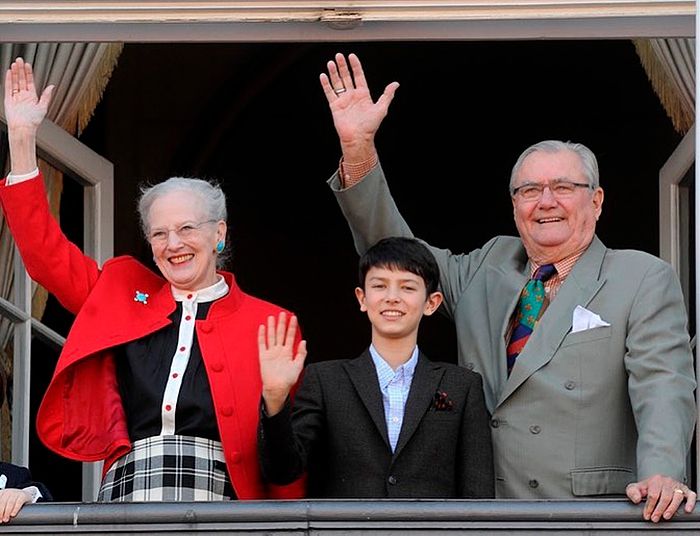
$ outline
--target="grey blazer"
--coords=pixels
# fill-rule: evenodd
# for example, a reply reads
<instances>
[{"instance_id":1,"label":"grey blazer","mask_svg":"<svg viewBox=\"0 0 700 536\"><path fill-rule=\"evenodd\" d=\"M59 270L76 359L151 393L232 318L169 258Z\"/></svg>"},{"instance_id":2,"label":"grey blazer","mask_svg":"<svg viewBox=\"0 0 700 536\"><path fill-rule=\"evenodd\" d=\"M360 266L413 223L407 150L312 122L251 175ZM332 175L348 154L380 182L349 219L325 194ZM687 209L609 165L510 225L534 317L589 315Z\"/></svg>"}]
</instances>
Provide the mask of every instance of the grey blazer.
<instances>
[{"instance_id":1,"label":"grey blazer","mask_svg":"<svg viewBox=\"0 0 700 536\"><path fill-rule=\"evenodd\" d=\"M481 376L453 364L432 362L420 354L405 407L404 419L395 452L391 451L377 375L370 353L367 349L360 357L352 360L332 360L308 365L294 399L292 415L288 406L273 417L261 416L258 445L263 476L269 482L280 484L291 482L308 471L308 498L491 498L494 494L493 465L489 418L485 405Z\"/></svg>"},{"instance_id":2,"label":"grey blazer","mask_svg":"<svg viewBox=\"0 0 700 536\"><path fill-rule=\"evenodd\" d=\"M529 275L527 255L519 238L499 236L466 255L429 246L440 266L444 306L440 309L455 322L460 364L481 373L491 418L497 498L555 498L623 494L628 483L660 473L685 482L687 457L696 420L693 361L687 329L687 316L678 279L671 266L654 256L639 251L607 249L597 237L577 262L538 324L509 377L506 373L506 331L520 292ZM328 179L350 227L359 254L382 237L393 235L414 236L393 201L380 165L362 181L349 189L341 190L337 174ZM608 325L572 332L573 314L578 305L599 316Z\"/></svg>"}]
</instances>

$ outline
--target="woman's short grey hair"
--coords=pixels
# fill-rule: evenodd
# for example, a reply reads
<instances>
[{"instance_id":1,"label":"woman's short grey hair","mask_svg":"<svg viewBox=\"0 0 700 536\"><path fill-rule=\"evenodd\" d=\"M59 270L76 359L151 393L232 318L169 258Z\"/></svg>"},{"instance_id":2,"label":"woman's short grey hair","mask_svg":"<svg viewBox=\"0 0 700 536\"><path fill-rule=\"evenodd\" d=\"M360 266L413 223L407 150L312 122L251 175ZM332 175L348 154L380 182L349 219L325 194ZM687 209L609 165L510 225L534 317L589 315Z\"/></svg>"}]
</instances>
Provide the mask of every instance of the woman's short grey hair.
<instances>
[{"instance_id":1,"label":"woman's short grey hair","mask_svg":"<svg viewBox=\"0 0 700 536\"><path fill-rule=\"evenodd\" d=\"M226 196L219 184L201 179L182 177L172 177L164 181L153 185L145 185L140 188L140 196L138 200L138 209L142 231L147 240L150 232L149 214L153 203L162 196L178 191L182 191L200 197L204 211L203 217L207 220L227 220ZM226 260L226 255L219 254L217 260L218 267L222 267Z\"/></svg>"},{"instance_id":2,"label":"woman's short grey hair","mask_svg":"<svg viewBox=\"0 0 700 536\"><path fill-rule=\"evenodd\" d=\"M514 185L515 177L522 165L525 159L531 154L538 151L542 151L548 153L555 153L563 151L572 151L578 155L582 164L584 174L592 188L595 189L599 187L599 172L597 160L593 152L583 144L568 141L550 140L545 140L532 145L523 151L517 160L512 170L510 180L510 185L511 192Z\"/></svg>"}]
</instances>

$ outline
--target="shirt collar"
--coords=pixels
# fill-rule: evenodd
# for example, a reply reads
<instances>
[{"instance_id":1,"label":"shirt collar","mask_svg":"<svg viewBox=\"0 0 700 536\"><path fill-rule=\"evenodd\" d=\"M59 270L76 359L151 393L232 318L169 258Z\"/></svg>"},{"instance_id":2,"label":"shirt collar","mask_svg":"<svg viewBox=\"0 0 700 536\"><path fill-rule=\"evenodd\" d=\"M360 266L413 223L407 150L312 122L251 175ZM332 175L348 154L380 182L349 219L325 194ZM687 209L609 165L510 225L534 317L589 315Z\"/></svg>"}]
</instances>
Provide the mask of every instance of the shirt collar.
<instances>
[{"instance_id":1,"label":"shirt collar","mask_svg":"<svg viewBox=\"0 0 700 536\"><path fill-rule=\"evenodd\" d=\"M198 303L204 303L213 301L226 295L229 291L229 287L222 275L218 274L218 279L216 283L210 286L195 292L184 292L181 290L171 286L171 291L176 302L177 301L184 301L189 299Z\"/></svg>"},{"instance_id":2,"label":"shirt collar","mask_svg":"<svg viewBox=\"0 0 700 536\"><path fill-rule=\"evenodd\" d=\"M374 346L370 345L369 349L378 377L380 386L385 387L396 374L403 373L405 380L411 379L414 374L418 359L418 346L415 347L409 360L400 366L394 371L391 367L381 356Z\"/></svg>"},{"instance_id":3,"label":"shirt collar","mask_svg":"<svg viewBox=\"0 0 700 536\"><path fill-rule=\"evenodd\" d=\"M572 270L577 260L582 256L585 251L585 248L555 263L554 266L556 269L556 277L562 282ZM537 270L541 265L530 259L530 277L532 278Z\"/></svg>"}]
</instances>

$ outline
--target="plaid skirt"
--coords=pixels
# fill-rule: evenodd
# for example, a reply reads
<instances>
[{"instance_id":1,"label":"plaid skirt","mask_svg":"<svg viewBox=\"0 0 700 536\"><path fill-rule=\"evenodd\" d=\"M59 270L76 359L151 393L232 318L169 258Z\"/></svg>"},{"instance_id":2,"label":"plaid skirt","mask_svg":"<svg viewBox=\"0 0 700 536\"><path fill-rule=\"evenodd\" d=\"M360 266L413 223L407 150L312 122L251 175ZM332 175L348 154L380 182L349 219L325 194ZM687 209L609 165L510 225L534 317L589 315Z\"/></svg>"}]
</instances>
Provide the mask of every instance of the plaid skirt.
<instances>
[{"instance_id":1,"label":"plaid skirt","mask_svg":"<svg viewBox=\"0 0 700 536\"><path fill-rule=\"evenodd\" d=\"M115 502L160 501L208 501L229 500L235 497L227 472L222 446L220 442L197 437L172 435L150 437L133 442L131 451L116 461L105 474L98 496L98 501Z\"/></svg>"}]
</instances>

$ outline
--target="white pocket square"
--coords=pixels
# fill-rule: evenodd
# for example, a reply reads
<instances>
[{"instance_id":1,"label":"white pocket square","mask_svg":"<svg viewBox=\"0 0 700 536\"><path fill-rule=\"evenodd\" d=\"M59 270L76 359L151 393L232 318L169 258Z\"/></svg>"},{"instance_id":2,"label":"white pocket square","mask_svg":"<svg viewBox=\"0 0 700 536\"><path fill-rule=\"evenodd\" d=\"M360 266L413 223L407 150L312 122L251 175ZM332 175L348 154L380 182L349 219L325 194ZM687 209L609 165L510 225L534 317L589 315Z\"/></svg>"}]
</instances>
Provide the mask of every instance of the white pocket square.
<instances>
[{"instance_id":1,"label":"white pocket square","mask_svg":"<svg viewBox=\"0 0 700 536\"><path fill-rule=\"evenodd\" d=\"M577 332L600 327L610 326L610 324L604 320L597 314L579 305L577 305L573 312L572 327L571 333L575 333Z\"/></svg>"}]
</instances>

